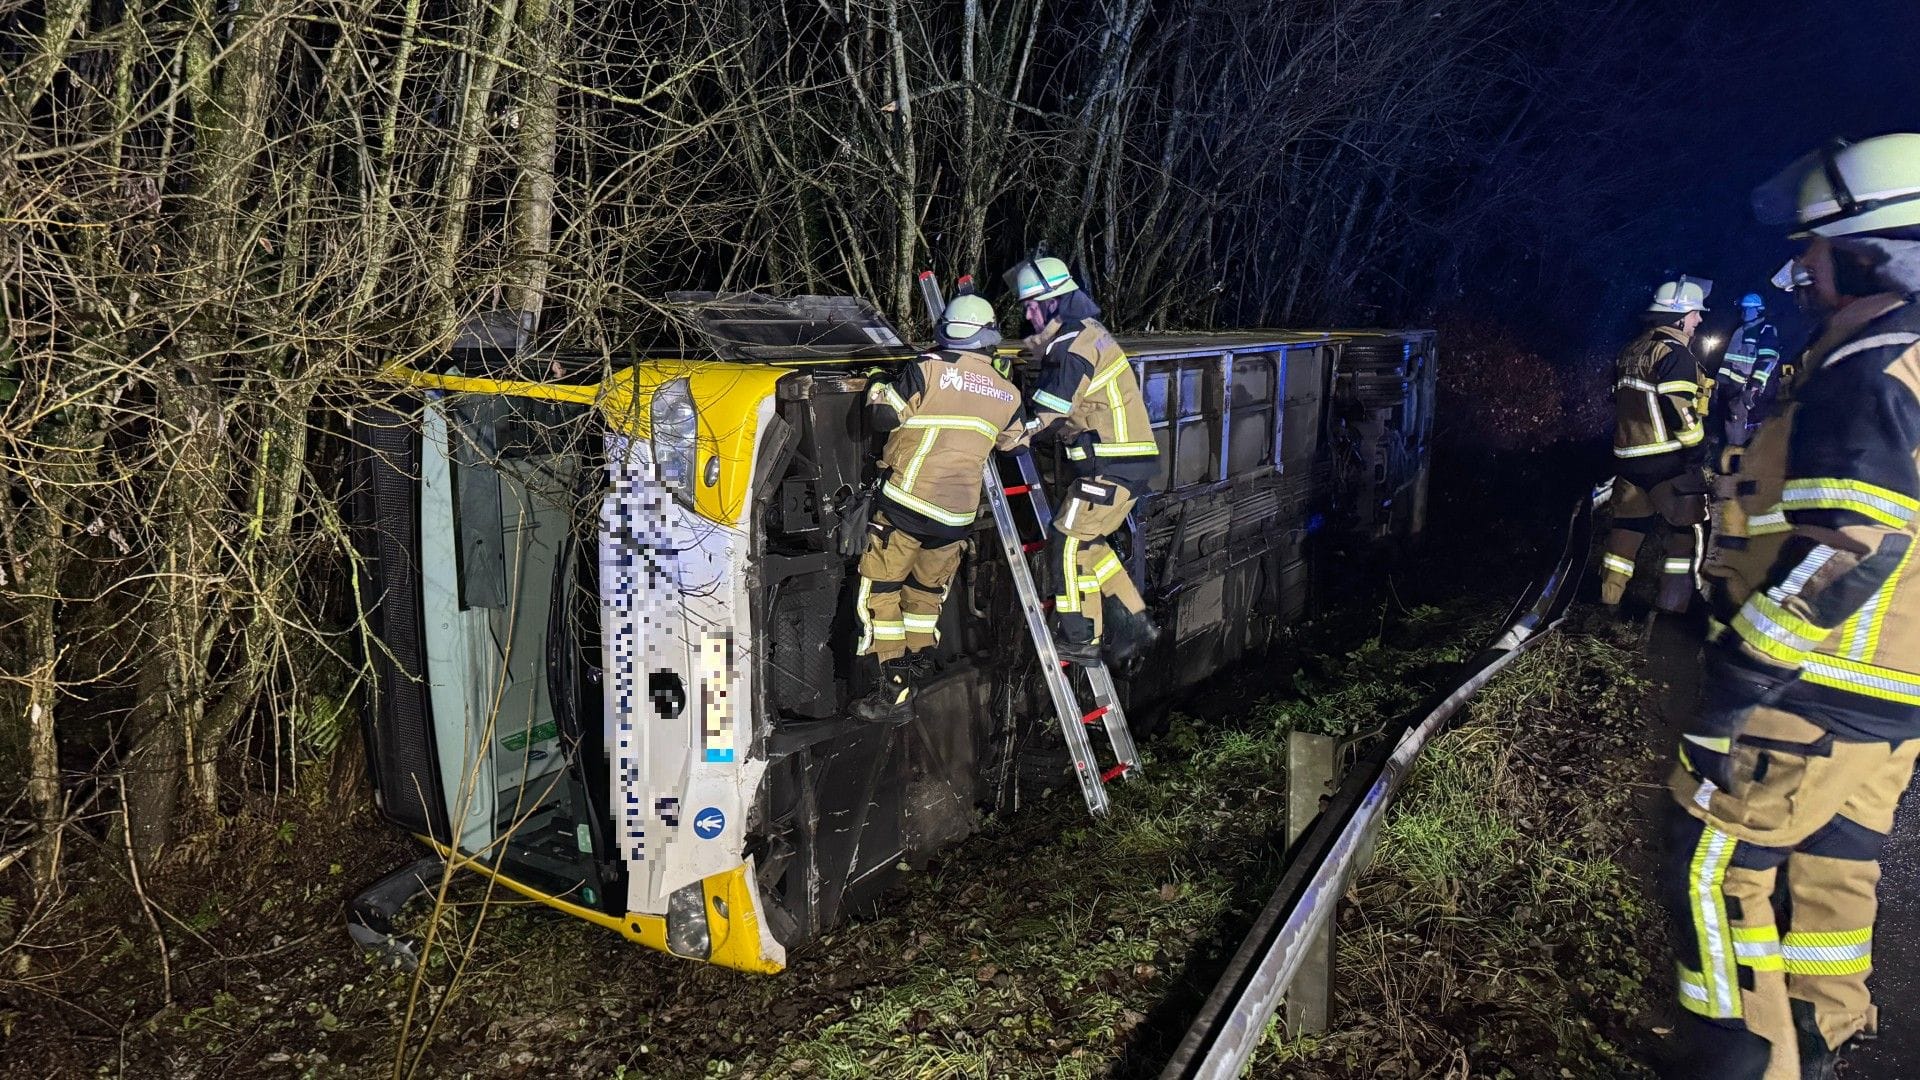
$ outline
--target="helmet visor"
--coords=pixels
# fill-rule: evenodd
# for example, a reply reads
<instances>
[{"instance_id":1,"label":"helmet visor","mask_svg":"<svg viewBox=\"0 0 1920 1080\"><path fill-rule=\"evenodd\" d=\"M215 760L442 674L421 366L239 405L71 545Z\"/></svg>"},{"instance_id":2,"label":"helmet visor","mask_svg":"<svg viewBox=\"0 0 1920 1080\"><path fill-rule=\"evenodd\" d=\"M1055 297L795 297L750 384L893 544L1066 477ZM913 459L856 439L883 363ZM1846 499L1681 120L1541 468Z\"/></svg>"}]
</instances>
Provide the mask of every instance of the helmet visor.
<instances>
[{"instance_id":1,"label":"helmet visor","mask_svg":"<svg viewBox=\"0 0 1920 1080\"><path fill-rule=\"evenodd\" d=\"M1774 287L1787 293L1812 284L1811 274L1796 260L1788 260L1772 278L1771 282Z\"/></svg>"},{"instance_id":2,"label":"helmet visor","mask_svg":"<svg viewBox=\"0 0 1920 1080\"><path fill-rule=\"evenodd\" d=\"M1752 201L1757 221L1765 225L1799 224L1800 229L1791 235L1798 240L1814 234L1831 236L1874 231L1881 227L1870 220L1870 214L1887 207L1920 200L1920 190L1853 191L1839 165L1838 156L1849 144L1837 140L1801 158L1753 192ZM1800 202L1803 190L1816 171L1826 179L1826 195L1805 206ZM1858 219L1854 227L1834 227Z\"/></svg>"},{"instance_id":3,"label":"helmet visor","mask_svg":"<svg viewBox=\"0 0 1920 1080\"><path fill-rule=\"evenodd\" d=\"M1803 156L1752 191L1751 203L1756 221L1765 226L1786 226L1799 224L1799 197L1803 184L1810 175L1825 168L1831 160L1834 147L1824 146Z\"/></svg>"},{"instance_id":4,"label":"helmet visor","mask_svg":"<svg viewBox=\"0 0 1920 1080\"><path fill-rule=\"evenodd\" d=\"M1023 273L1028 274L1030 282L1045 283L1045 275L1041 270L1035 258L1029 257L1016 263L1003 274L1003 279L1007 287L1014 295L1016 300L1025 299L1021 295L1021 277Z\"/></svg>"}]
</instances>

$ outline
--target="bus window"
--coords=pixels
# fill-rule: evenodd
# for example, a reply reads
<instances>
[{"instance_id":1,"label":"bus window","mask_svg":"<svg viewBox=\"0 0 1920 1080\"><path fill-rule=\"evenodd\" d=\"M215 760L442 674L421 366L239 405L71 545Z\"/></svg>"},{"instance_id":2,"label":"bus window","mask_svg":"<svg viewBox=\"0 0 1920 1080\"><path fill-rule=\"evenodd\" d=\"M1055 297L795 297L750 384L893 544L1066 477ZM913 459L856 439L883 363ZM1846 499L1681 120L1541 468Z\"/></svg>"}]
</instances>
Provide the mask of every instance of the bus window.
<instances>
[{"instance_id":1,"label":"bus window","mask_svg":"<svg viewBox=\"0 0 1920 1080\"><path fill-rule=\"evenodd\" d=\"M1275 410L1276 370L1272 355L1235 356L1232 368L1232 384L1229 399L1229 442L1227 474L1234 477L1272 462Z\"/></svg>"},{"instance_id":2,"label":"bus window","mask_svg":"<svg viewBox=\"0 0 1920 1080\"><path fill-rule=\"evenodd\" d=\"M1158 368L1145 374L1143 381L1143 391L1147 408L1151 422L1158 427L1167 421L1168 391L1170 380L1170 372L1165 368Z\"/></svg>"},{"instance_id":3,"label":"bus window","mask_svg":"<svg viewBox=\"0 0 1920 1080\"><path fill-rule=\"evenodd\" d=\"M1158 448L1161 467L1153 483L1153 491L1163 492L1169 489L1171 474L1172 427L1168 419L1169 389L1172 383L1171 365L1153 365L1143 370L1141 380L1147 409Z\"/></svg>"},{"instance_id":4,"label":"bus window","mask_svg":"<svg viewBox=\"0 0 1920 1080\"><path fill-rule=\"evenodd\" d=\"M1178 365L1178 410L1170 462L1172 485L1176 488L1218 479L1220 410L1219 403L1219 358L1181 360Z\"/></svg>"}]
</instances>

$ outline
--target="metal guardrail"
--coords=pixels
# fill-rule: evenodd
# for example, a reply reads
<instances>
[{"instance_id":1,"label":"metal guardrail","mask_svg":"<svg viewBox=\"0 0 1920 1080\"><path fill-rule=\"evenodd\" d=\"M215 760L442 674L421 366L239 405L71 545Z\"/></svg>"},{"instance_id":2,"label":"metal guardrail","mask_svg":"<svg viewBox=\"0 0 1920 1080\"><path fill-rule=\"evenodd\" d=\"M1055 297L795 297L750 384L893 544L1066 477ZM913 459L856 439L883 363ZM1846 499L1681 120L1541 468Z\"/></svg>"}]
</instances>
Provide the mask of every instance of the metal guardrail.
<instances>
[{"instance_id":1,"label":"metal guardrail","mask_svg":"<svg viewBox=\"0 0 1920 1080\"><path fill-rule=\"evenodd\" d=\"M1612 495L1610 482L1579 503L1571 515L1561 555L1546 576L1517 603L1499 636L1465 665L1459 683L1387 729L1377 749L1357 763L1299 843L1275 891L1162 1073L1162 1080L1230 1080L1238 1076L1265 1034L1269 1019L1313 951L1313 944L1332 922L1334 911L1420 753L1470 698L1560 621L1573 598L1591 546L1594 511Z\"/></svg>"}]
</instances>

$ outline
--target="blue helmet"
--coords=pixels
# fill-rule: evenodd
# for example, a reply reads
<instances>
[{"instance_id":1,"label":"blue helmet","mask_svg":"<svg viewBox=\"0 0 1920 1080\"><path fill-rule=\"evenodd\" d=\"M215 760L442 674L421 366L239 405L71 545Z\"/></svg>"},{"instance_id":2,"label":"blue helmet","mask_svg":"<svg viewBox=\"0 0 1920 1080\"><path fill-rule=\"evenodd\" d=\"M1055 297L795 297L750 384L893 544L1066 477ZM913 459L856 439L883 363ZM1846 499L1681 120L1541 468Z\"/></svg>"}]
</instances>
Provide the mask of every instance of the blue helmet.
<instances>
[{"instance_id":1,"label":"blue helmet","mask_svg":"<svg viewBox=\"0 0 1920 1080\"><path fill-rule=\"evenodd\" d=\"M1761 296L1757 293L1749 293L1742 297L1739 305L1743 308L1751 308L1764 310L1764 302Z\"/></svg>"}]
</instances>

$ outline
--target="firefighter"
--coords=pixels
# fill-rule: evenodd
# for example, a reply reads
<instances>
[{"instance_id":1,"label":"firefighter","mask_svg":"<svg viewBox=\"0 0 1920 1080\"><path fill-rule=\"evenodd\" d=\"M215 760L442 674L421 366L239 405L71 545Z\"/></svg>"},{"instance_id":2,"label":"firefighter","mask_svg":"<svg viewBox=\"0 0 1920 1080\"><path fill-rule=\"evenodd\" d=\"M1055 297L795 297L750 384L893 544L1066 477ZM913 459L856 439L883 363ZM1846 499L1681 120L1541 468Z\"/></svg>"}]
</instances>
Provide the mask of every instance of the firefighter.
<instances>
[{"instance_id":1,"label":"firefighter","mask_svg":"<svg viewBox=\"0 0 1920 1080\"><path fill-rule=\"evenodd\" d=\"M1704 430L1695 408L1703 379L1690 342L1703 316L1711 282L1685 275L1659 286L1645 318L1646 328L1617 359L1614 393L1616 407L1614 517L1603 555L1602 603L1616 610L1634 574L1636 556L1644 540L1663 522L1666 528L1665 553L1656 605L1663 611L1685 612L1690 598L1705 512Z\"/></svg>"},{"instance_id":2,"label":"firefighter","mask_svg":"<svg viewBox=\"0 0 1920 1080\"><path fill-rule=\"evenodd\" d=\"M1757 583L1741 577L1743 569L1754 565L1756 557L1745 554L1751 548L1774 543L1789 529L1782 514L1767 509L1759 519L1750 521L1740 493L1749 480L1743 475L1743 460L1764 429L1763 419L1790 404L1798 368L1789 358L1777 358L1769 371L1758 363L1748 385L1759 388L1750 400L1744 428L1745 443L1728 441L1714 456L1713 492L1710 499L1711 535L1702 564L1702 581L1708 601L1710 630L1716 633L1739 605L1726 599L1733 594L1744 597ZM1804 310L1812 303L1805 269L1791 259L1770 279L1775 288L1793 295ZM1759 460L1777 459L1785 452L1781 445L1766 449ZM1723 423L1720 430L1730 437L1741 429ZM1756 294L1743 299L1743 308L1760 299ZM1770 438L1784 440L1784 429L1775 429Z\"/></svg>"},{"instance_id":3,"label":"firefighter","mask_svg":"<svg viewBox=\"0 0 1920 1080\"><path fill-rule=\"evenodd\" d=\"M1037 257L1024 260L1005 275L1035 334L1025 340L1029 355L1039 360L1039 377L1029 401L1033 433L1055 428L1076 474L1055 512L1049 554L1054 600L1057 647L1063 659L1084 664L1100 663L1104 631L1107 654L1118 663L1146 651L1158 636L1140 593L1106 538L1125 523L1130 509L1159 476L1158 448L1134 369L1109 331L1098 321L1101 310L1057 258Z\"/></svg>"},{"instance_id":4,"label":"firefighter","mask_svg":"<svg viewBox=\"0 0 1920 1080\"><path fill-rule=\"evenodd\" d=\"M924 683L938 636L938 618L980 504L983 467L993 448L1010 449L1024 443L1025 431L1018 390L1008 381L1006 366L994 354L1000 340L994 310L985 299L972 294L954 297L946 306L935 329L941 347L904 365L892 382L876 377L869 384L867 399L874 429L890 435L879 464L887 474L877 494L858 571L857 613L860 623L860 652L879 658L879 682L871 693L854 704L855 715L869 721L905 720L918 683Z\"/></svg>"},{"instance_id":5,"label":"firefighter","mask_svg":"<svg viewBox=\"0 0 1920 1080\"><path fill-rule=\"evenodd\" d=\"M1715 389L1708 425L1712 440L1723 446L1746 446L1752 430L1758 427L1778 393L1774 379L1781 365L1777 329L1765 317L1764 301L1758 293L1748 293L1741 299L1742 321L1730 338L1715 379Z\"/></svg>"},{"instance_id":6,"label":"firefighter","mask_svg":"<svg viewBox=\"0 0 1920 1080\"><path fill-rule=\"evenodd\" d=\"M1807 246L1799 258L1826 323L1803 356L1798 386L1781 412L1764 423L1745 453L1741 499L1750 524L1777 518L1782 528L1741 537L1724 555L1731 570L1716 597L1724 623L1707 643L1701 701L1684 730L1669 787L1674 802L1660 890L1673 918L1679 1000L1685 1009L1672 1076L1711 1080L1794 1080L1834 1077L1838 1047L1875 1029L1878 1015L1868 993L1879 855L1920 751L1920 576L1908 572L1920 526L1920 265L1920 134L1901 134L1832 146L1796 164L1755 193L1755 207L1765 223L1797 221ZM1773 901L1782 874L1788 902L1777 914Z\"/></svg>"}]
</instances>

